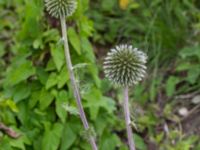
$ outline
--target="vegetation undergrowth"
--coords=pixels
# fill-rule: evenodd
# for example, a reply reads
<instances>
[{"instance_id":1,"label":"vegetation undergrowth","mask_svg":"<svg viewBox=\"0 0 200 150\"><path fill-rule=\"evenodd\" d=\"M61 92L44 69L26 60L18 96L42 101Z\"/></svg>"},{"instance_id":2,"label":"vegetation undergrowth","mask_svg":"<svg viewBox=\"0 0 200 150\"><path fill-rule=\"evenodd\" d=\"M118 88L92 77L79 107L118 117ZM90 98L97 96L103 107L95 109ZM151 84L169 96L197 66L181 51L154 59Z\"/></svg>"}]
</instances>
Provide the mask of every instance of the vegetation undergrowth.
<instances>
[{"instance_id":1,"label":"vegetation undergrowth","mask_svg":"<svg viewBox=\"0 0 200 150\"><path fill-rule=\"evenodd\" d=\"M79 119L75 101L71 90L69 77L65 67L64 53L60 39L60 22L52 18L45 11L43 0L0 0L0 7L0 108L0 149L5 150L79 150L90 150L87 140L92 133L97 137L100 150L127 150L125 126L123 122L122 110L120 106L122 102L122 92L118 87L112 86L102 76L102 59L111 46L121 43L127 43L140 48L148 53L148 75L142 84L135 86L130 92L130 99L133 122L134 138L137 150L200 150L199 121L200 65L200 4L198 0L165 1L161 0L129 0L128 4L124 5L122 0L109 1L105 0L78 0L78 7L76 12L68 21L69 44L77 82L79 84L83 101L83 105L89 120L96 132L91 129L90 133L85 132ZM5 131L5 126L13 130L11 135Z\"/></svg>"}]
</instances>

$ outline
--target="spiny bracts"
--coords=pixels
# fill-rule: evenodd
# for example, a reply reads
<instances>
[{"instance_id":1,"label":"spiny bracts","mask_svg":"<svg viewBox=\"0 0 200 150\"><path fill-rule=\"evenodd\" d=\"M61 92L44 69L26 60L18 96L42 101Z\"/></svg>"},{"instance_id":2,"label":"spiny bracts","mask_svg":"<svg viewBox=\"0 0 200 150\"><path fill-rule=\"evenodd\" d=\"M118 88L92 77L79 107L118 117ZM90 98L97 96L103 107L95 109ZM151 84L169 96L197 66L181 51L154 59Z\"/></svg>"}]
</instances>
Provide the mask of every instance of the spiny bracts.
<instances>
[{"instance_id":1,"label":"spiny bracts","mask_svg":"<svg viewBox=\"0 0 200 150\"><path fill-rule=\"evenodd\" d=\"M77 1L75 0L45 0L45 5L49 14L56 18L67 16L71 16L75 11L77 7Z\"/></svg>"},{"instance_id":2,"label":"spiny bracts","mask_svg":"<svg viewBox=\"0 0 200 150\"><path fill-rule=\"evenodd\" d=\"M147 60L147 56L144 52L140 51L136 48L131 47L133 46L127 45L119 45L112 49L111 50L107 55L104 62L104 72L106 77L114 83L121 84L119 85L126 86L130 86L137 83L142 80L142 79L145 75L146 71L146 67L145 65Z\"/></svg>"}]
</instances>

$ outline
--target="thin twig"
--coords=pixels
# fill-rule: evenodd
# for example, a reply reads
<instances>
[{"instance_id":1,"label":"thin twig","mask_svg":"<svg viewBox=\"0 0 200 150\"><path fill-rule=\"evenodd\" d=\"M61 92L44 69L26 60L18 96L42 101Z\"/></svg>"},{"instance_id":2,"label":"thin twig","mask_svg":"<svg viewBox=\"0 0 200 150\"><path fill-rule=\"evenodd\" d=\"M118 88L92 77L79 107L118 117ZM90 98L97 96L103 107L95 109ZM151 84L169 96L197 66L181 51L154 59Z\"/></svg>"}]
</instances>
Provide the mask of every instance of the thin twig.
<instances>
[{"instance_id":1,"label":"thin twig","mask_svg":"<svg viewBox=\"0 0 200 150\"><path fill-rule=\"evenodd\" d=\"M17 133L12 129L8 127L4 124L2 123L0 123L0 130L1 130L6 133L6 134L12 138L17 138L21 135Z\"/></svg>"},{"instance_id":2,"label":"thin twig","mask_svg":"<svg viewBox=\"0 0 200 150\"><path fill-rule=\"evenodd\" d=\"M137 150L135 149L135 145L134 143L132 130L131 125L130 115L129 106L129 100L128 91L128 87L125 87L124 92L124 113L126 125L127 134L128 138L128 142L130 150Z\"/></svg>"},{"instance_id":3,"label":"thin twig","mask_svg":"<svg viewBox=\"0 0 200 150\"><path fill-rule=\"evenodd\" d=\"M85 130L88 131L89 129L89 125L84 111L83 107L81 103L81 99L79 90L77 85L76 82L74 74L72 65L71 60L69 49L67 34L67 31L66 20L64 16L60 18L61 22L62 36L63 36L64 44L65 56L67 68L69 72L70 76L71 84L73 88L74 97L75 97L78 107L80 117L83 124ZM98 150L97 145L96 145L94 137L91 135L89 140L93 150Z\"/></svg>"}]
</instances>

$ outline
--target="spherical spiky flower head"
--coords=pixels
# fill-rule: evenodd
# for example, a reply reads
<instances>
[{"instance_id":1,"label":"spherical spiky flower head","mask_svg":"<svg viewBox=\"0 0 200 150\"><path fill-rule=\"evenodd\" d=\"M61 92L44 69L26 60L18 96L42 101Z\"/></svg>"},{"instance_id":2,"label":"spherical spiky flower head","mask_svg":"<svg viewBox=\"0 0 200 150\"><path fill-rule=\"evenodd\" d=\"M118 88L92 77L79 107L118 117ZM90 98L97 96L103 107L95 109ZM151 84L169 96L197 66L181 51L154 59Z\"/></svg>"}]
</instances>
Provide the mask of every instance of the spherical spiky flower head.
<instances>
[{"instance_id":1,"label":"spherical spiky flower head","mask_svg":"<svg viewBox=\"0 0 200 150\"><path fill-rule=\"evenodd\" d=\"M71 16L75 11L77 7L77 1L75 0L45 0L45 5L50 15L52 15L52 16L57 18L65 16Z\"/></svg>"},{"instance_id":2,"label":"spherical spiky flower head","mask_svg":"<svg viewBox=\"0 0 200 150\"><path fill-rule=\"evenodd\" d=\"M144 76L146 71L146 67L145 64L147 60L147 55L141 51L138 50L138 49L128 45L120 45L118 46L117 46L108 53L104 63L104 71L107 78L113 82L124 86L129 86L135 84L137 84Z\"/></svg>"}]
</instances>

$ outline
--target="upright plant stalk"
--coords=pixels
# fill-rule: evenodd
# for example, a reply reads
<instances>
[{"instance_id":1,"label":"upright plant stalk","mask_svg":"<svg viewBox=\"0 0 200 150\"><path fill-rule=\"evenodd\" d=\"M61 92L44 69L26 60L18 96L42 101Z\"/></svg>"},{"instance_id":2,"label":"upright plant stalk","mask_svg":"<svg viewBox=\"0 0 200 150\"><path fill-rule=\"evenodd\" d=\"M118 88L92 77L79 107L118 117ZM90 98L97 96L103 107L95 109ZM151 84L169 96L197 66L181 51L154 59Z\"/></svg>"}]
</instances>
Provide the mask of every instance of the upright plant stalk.
<instances>
[{"instance_id":1,"label":"upright plant stalk","mask_svg":"<svg viewBox=\"0 0 200 150\"><path fill-rule=\"evenodd\" d=\"M127 133L128 139L129 149L132 150L137 150L135 149L135 145L134 143L132 130L131 125L130 113L129 108L129 100L128 91L128 87L125 87L124 90L124 101L123 103L124 107L123 105L125 120Z\"/></svg>"},{"instance_id":2,"label":"upright plant stalk","mask_svg":"<svg viewBox=\"0 0 200 150\"><path fill-rule=\"evenodd\" d=\"M83 124L85 130L88 131L89 129L89 125L84 111L83 107L81 103L81 98L78 86L77 85L74 74L72 64L69 50L67 34L66 20L64 16L61 16L60 19L61 23L62 35L64 42L64 46L65 56L67 68L69 72L70 76L71 84L73 88L74 97L75 97L77 104L79 112L80 117ZM89 141L91 145L93 150L98 150L97 146L95 142L95 138L91 135L90 134Z\"/></svg>"},{"instance_id":3,"label":"upright plant stalk","mask_svg":"<svg viewBox=\"0 0 200 150\"><path fill-rule=\"evenodd\" d=\"M128 143L129 147L130 150L135 150L135 145L133 140L133 136L132 132L130 114L129 108L129 104L128 87L135 84L136 84L140 81L141 81L145 74L146 68L145 64L147 58L146 54L136 48L134 48L130 45L120 45L113 48L112 48L110 52L108 52L106 59L105 57L104 66L104 71L107 78L114 83L115 83L124 87L124 98L123 107L125 120L128 139Z\"/></svg>"},{"instance_id":4,"label":"upright plant stalk","mask_svg":"<svg viewBox=\"0 0 200 150\"><path fill-rule=\"evenodd\" d=\"M78 86L77 86L73 70L73 68L70 55L68 41L67 34L67 30L66 21L65 17L68 17L72 15L76 11L77 7L77 0L44 0L46 8L50 15L55 18L60 19L62 32L62 35L64 43L64 47L66 64L67 69L70 75L71 84L73 89L73 93L76 100L77 106L78 106L79 114L85 130L87 132L89 132L89 125L84 111L83 107L81 103L81 98ZM98 150L97 146L95 142L95 138L91 135L89 135L89 141L91 145L93 150Z\"/></svg>"}]
</instances>

